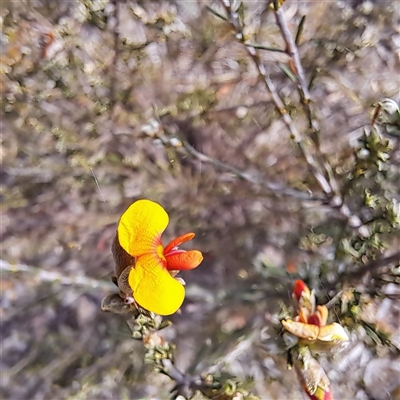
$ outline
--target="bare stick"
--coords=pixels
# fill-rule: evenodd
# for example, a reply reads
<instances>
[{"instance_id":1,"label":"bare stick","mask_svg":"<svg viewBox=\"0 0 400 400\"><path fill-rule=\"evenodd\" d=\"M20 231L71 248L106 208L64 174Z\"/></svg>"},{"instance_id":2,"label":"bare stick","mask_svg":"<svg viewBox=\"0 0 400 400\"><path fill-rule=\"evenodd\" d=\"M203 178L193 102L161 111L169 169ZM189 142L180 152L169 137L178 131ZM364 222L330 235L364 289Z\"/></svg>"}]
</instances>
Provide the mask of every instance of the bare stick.
<instances>
[{"instance_id":1,"label":"bare stick","mask_svg":"<svg viewBox=\"0 0 400 400\"><path fill-rule=\"evenodd\" d=\"M259 185L277 194L293 197L302 200L321 201L324 199L320 197L314 197L309 193L304 192L283 185L279 183L269 182L262 178L260 178L242 171L230 165L208 156L198 151L187 142L183 142L182 145L185 150L194 157L203 162L211 164L218 168L229 172L238 177L251 183Z\"/></svg>"},{"instance_id":2,"label":"bare stick","mask_svg":"<svg viewBox=\"0 0 400 400\"><path fill-rule=\"evenodd\" d=\"M171 140L166 134L170 132L163 126L159 116L157 116L159 128L152 131L148 134L151 137L155 137L161 141L164 146L171 146L177 149L182 148L193 157L203 162L214 165L217 168L231 173L237 177L246 181L260 186L272 192L276 195L283 195L288 196L302 200L317 201L321 202L326 199L321 197L313 196L311 192L303 192L303 191L288 187L280 183L271 182L262 177L258 177L240 170L231 165L206 155L197 150L186 141L182 140L176 141L176 139Z\"/></svg>"},{"instance_id":3,"label":"bare stick","mask_svg":"<svg viewBox=\"0 0 400 400\"><path fill-rule=\"evenodd\" d=\"M283 10L275 3L275 13L276 21L286 45L286 53L290 56L293 63L292 71L295 75L297 79L300 96L303 107L309 121L309 126L316 135L320 132L320 127L317 120L313 117L313 113L311 107L311 96L309 91L307 82L297 46L296 41L288 27L286 21ZM360 236L364 237L368 236L369 232L367 227L363 225L361 220L357 215L353 214L348 206L344 202L342 197L339 193L339 188L337 183L331 166L324 155L321 152L318 140L313 140L316 149L320 157L322 166L325 171L331 190L336 196L331 199L330 206L334 208L338 208L339 214L346 219L349 226L357 231ZM299 139L304 142L303 138Z\"/></svg>"},{"instance_id":4,"label":"bare stick","mask_svg":"<svg viewBox=\"0 0 400 400\"><path fill-rule=\"evenodd\" d=\"M251 46L246 45L241 24L240 23L238 13L232 9L231 2L228 0L220 0L226 11L230 25L232 26L236 33L235 37L239 41L244 44L245 48L255 64L260 77L264 83L283 121L291 134L292 138L299 146L307 163L317 182L323 191L329 198L333 196L333 189L322 171L322 168L314 157L311 150L302 137L300 133L297 129L291 117L287 112L283 102L275 88L275 86L266 71L255 48Z\"/></svg>"},{"instance_id":5,"label":"bare stick","mask_svg":"<svg viewBox=\"0 0 400 400\"><path fill-rule=\"evenodd\" d=\"M114 11L115 25L113 28L114 50L114 55L112 63L112 67L111 86L110 90L111 110L112 117L114 117L114 112L117 101L117 76L118 62L120 51L120 37L119 32L120 28L119 23L120 25L120 9L119 0L111 0L114 7Z\"/></svg>"},{"instance_id":6,"label":"bare stick","mask_svg":"<svg viewBox=\"0 0 400 400\"><path fill-rule=\"evenodd\" d=\"M44 269L23 264L14 264L0 258L0 271L15 273L27 273L33 275L37 281L58 283L62 285L75 286L82 286L88 288L95 289L110 290L115 291L115 285L111 282L90 278L83 275L67 276L55 271L49 271Z\"/></svg>"},{"instance_id":7,"label":"bare stick","mask_svg":"<svg viewBox=\"0 0 400 400\"><path fill-rule=\"evenodd\" d=\"M391 255L373 260L364 265L361 266L353 271L343 273L337 276L334 282L329 283L325 286L325 290L329 291L334 290L339 283L343 286L343 282L351 284L361 281L364 276L369 273L369 274L373 275L381 268L387 266L394 263L396 267L400 266L400 250ZM330 306L333 299L329 303Z\"/></svg>"},{"instance_id":8,"label":"bare stick","mask_svg":"<svg viewBox=\"0 0 400 400\"><path fill-rule=\"evenodd\" d=\"M308 119L310 127L315 134L319 134L320 128L318 121L314 118L310 103L311 103L311 96L308 88L309 86L307 82L304 69L302 65L298 49L296 43L296 41L288 27L284 14L281 8L277 8L277 5L275 8L275 13L276 21L286 45L286 51L293 63L292 71L297 78L298 88L302 105ZM325 157L322 157L322 165L326 172L330 186L333 192L337 194L338 192L338 186L331 167L329 163L325 161ZM318 140L313 140L319 155L321 155L321 152Z\"/></svg>"},{"instance_id":9,"label":"bare stick","mask_svg":"<svg viewBox=\"0 0 400 400\"><path fill-rule=\"evenodd\" d=\"M369 231L358 216L352 213L349 207L345 204L341 195L331 166L324 155L321 154L319 144L317 140L313 140L313 145L310 144L296 128L282 101L265 69L255 48L246 44L243 33L243 29L240 22L238 13L232 9L231 0L220 0L225 9L228 17L223 19L229 22L237 34L234 37L244 45L256 66L260 77L263 81L283 121L289 130L293 139L298 145L314 177L327 198L326 199L329 206L337 210L340 216L346 219L347 223L351 228L355 229L360 236L365 237L369 235ZM311 98L305 74L295 40L288 27L282 10L275 3L275 10L276 20L286 44L286 51L293 63L292 68L298 82L298 88L300 95L302 104L309 121L310 128L317 134L320 130L319 124L314 118L310 104ZM321 156L319 161L314 155L314 152Z\"/></svg>"},{"instance_id":10,"label":"bare stick","mask_svg":"<svg viewBox=\"0 0 400 400\"><path fill-rule=\"evenodd\" d=\"M350 282L354 282L360 279L367 273L373 273L380 268L386 266L390 264L395 263L396 267L400 265L400 251L397 252L387 257L379 258L368 263L362 266L358 269L349 273L345 275L346 280Z\"/></svg>"},{"instance_id":11,"label":"bare stick","mask_svg":"<svg viewBox=\"0 0 400 400\"><path fill-rule=\"evenodd\" d=\"M310 102L311 98L308 88L304 70L302 66L298 50L296 45L295 40L290 31L287 25L282 9L278 8L279 9L275 9L275 15L277 23L281 31L283 37L286 44L286 51L293 61L294 67L292 71L296 75L298 82L298 88L301 95L302 102L307 104Z\"/></svg>"}]
</instances>

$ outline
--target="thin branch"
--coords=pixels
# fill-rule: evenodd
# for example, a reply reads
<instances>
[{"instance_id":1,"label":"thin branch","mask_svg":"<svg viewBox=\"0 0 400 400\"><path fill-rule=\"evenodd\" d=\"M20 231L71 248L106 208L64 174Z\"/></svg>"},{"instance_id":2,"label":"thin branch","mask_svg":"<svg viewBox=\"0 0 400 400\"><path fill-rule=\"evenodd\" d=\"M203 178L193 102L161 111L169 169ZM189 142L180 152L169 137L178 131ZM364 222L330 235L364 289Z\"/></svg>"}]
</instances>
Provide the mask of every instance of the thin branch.
<instances>
[{"instance_id":1,"label":"thin branch","mask_svg":"<svg viewBox=\"0 0 400 400\"><path fill-rule=\"evenodd\" d=\"M396 267L400 266L400 250L391 255L373 260L351 272L345 272L337 276L337 279L333 282L325 285L325 290L327 291L335 289L338 284L343 285L344 282L351 284L361 281L364 276L368 273L372 275L377 272L379 268L395 263ZM331 305L333 298L329 303Z\"/></svg>"},{"instance_id":2,"label":"thin branch","mask_svg":"<svg viewBox=\"0 0 400 400\"><path fill-rule=\"evenodd\" d=\"M282 9L278 7L275 11L276 22L280 29L282 35L286 44L286 51L290 57L293 61L293 71L297 77L298 81L298 88L301 95L302 102L306 103L306 104L310 102L311 98L310 94L308 90L308 85L306 79L304 70L302 66L299 53L294 39L287 25Z\"/></svg>"},{"instance_id":3,"label":"thin branch","mask_svg":"<svg viewBox=\"0 0 400 400\"><path fill-rule=\"evenodd\" d=\"M44 269L23 264L11 263L5 260L0 259L0 272L19 273L26 273L31 275L40 282L51 282L71 286L81 286L92 289L110 290L115 291L115 285L111 282L90 278L83 275L69 276L64 275L55 271L49 271Z\"/></svg>"},{"instance_id":4,"label":"thin branch","mask_svg":"<svg viewBox=\"0 0 400 400\"><path fill-rule=\"evenodd\" d=\"M310 127L315 134L314 137L317 138L320 131L320 127L318 121L313 116L313 112L310 105L311 97L309 90L309 85L306 78L304 69L302 65L298 49L296 43L303 29L305 18L302 18L295 40L288 26L281 7L275 9L276 22L280 30L286 45L286 51L292 61L291 68L297 79L299 92L302 105L308 119ZM322 160L321 164L326 173L331 190L333 193L338 194L338 186L336 181L330 164L326 161L321 152L318 139L314 139L313 142Z\"/></svg>"},{"instance_id":5,"label":"thin branch","mask_svg":"<svg viewBox=\"0 0 400 400\"><path fill-rule=\"evenodd\" d=\"M162 359L161 361L162 367L160 372L168 376L172 380L176 382L171 392L175 397L179 396L183 396L186 398L191 398L196 391L200 391L202 394L207 395L209 394L210 390L214 390L217 395L217 390L222 388L222 386L219 382L213 385L210 385L205 382L205 379L199 376L190 376L185 374L178 370L170 359Z\"/></svg>"},{"instance_id":6,"label":"thin branch","mask_svg":"<svg viewBox=\"0 0 400 400\"><path fill-rule=\"evenodd\" d=\"M339 300L343 294L344 291L342 290L340 290L337 294L330 299L325 305L328 309L332 308Z\"/></svg>"},{"instance_id":7,"label":"thin branch","mask_svg":"<svg viewBox=\"0 0 400 400\"><path fill-rule=\"evenodd\" d=\"M387 257L379 258L368 263L362 266L356 270L346 274L345 279L349 282L354 282L361 279L364 275L368 273L372 274L380 268L393 263L397 263L396 267L400 265L400 251L399 251Z\"/></svg>"},{"instance_id":8,"label":"thin branch","mask_svg":"<svg viewBox=\"0 0 400 400\"><path fill-rule=\"evenodd\" d=\"M228 19L230 24L236 33L235 38L242 43L255 64L258 71L259 76L262 80L271 96L276 108L294 140L299 146L308 165L316 180L323 191L329 198L334 194L331 186L324 175L319 164L313 155L311 150L306 143L297 129L292 119L286 110L285 106L276 89L274 84L267 73L265 68L255 48L246 45L242 27L239 20L239 16L237 12L233 10L229 0L220 0L227 13Z\"/></svg>"},{"instance_id":9,"label":"thin branch","mask_svg":"<svg viewBox=\"0 0 400 400\"><path fill-rule=\"evenodd\" d=\"M289 29L282 9L276 5L275 10L276 21L286 45L286 50L293 63L292 67L292 71L296 76L302 105L309 121L309 125L314 134L311 136L320 159L321 165L327 177L327 181L334 195L329 204L332 208L336 208L341 216L346 219L348 226L356 230L361 237L367 237L369 234L369 230L362 222L359 216L353 214L347 204L345 204L343 198L340 194L339 187L334 175L332 168L325 155L321 151L318 138L320 127L318 122L313 116L313 112L311 106L311 96L309 90L309 85L307 82L296 43L298 39L299 33L303 28L305 18L303 17L300 24L296 40ZM304 143L304 138L299 139Z\"/></svg>"},{"instance_id":10,"label":"thin branch","mask_svg":"<svg viewBox=\"0 0 400 400\"><path fill-rule=\"evenodd\" d=\"M165 147L175 147L178 151L181 147L192 156L202 162L214 165L217 168L231 173L237 177L246 181L260 186L272 192L276 195L285 195L302 200L317 201L322 202L324 198L312 196L311 192L305 192L292 188L291 188L279 183L269 182L264 178L255 176L242 171L231 165L206 155L197 150L186 141L168 137L165 133L169 133L167 129L163 126L160 116L156 116L158 125L149 132L145 132L148 136L159 139Z\"/></svg>"},{"instance_id":11,"label":"thin branch","mask_svg":"<svg viewBox=\"0 0 400 400\"><path fill-rule=\"evenodd\" d=\"M211 164L220 169L227 171L240 178L251 183L259 185L277 194L293 197L301 200L322 201L323 198L314 197L309 193L288 187L281 184L267 181L263 178L260 178L242 171L228 164L204 154L197 150L187 142L182 142L183 147L190 155L203 162Z\"/></svg>"},{"instance_id":12,"label":"thin branch","mask_svg":"<svg viewBox=\"0 0 400 400\"><path fill-rule=\"evenodd\" d=\"M120 9L119 0L112 0L112 4L114 5L114 13L115 25L113 28L114 52L114 55L112 63L111 88L110 86L110 98L111 118L114 119L115 115L116 106L118 97L118 81L117 77L118 73L118 62L120 54L120 33L119 35L120 27Z\"/></svg>"},{"instance_id":13,"label":"thin branch","mask_svg":"<svg viewBox=\"0 0 400 400\"><path fill-rule=\"evenodd\" d=\"M356 230L361 237L365 237L369 235L369 231L358 216L352 213L349 207L345 204L341 195L331 166L324 155L321 152L318 139L313 139L313 145L310 145L308 140L297 130L291 117L287 112L283 103L264 67L255 48L247 45L244 36L238 13L232 9L231 0L220 0L226 11L230 25L232 26L236 33L235 38L244 45L257 68L258 72L271 96L272 99L285 124L289 130L293 139L299 147L315 179L326 196L327 203L332 208L338 211L339 214L346 219L348 226ZM315 119L310 105L311 98L305 74L295 40L288 27L282 9L275 3L275 10L276 22L280 29L286 45L286 52L292 60L291 70L296 76L302 105L308 118L310 127L317 138L320 128L318 123ZM314 152L320 156L318 160L314 155Z\"/></svg>"}]
</instances>

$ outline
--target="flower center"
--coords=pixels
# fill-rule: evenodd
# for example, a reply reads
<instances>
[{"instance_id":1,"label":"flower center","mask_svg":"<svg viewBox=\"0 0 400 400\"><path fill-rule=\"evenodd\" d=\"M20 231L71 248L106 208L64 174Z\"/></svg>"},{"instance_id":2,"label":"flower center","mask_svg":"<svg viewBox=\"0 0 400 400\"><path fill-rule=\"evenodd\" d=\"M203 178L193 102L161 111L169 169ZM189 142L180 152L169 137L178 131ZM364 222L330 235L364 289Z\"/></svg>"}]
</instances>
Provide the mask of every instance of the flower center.
<instances>
[{"instance_id":1,"label":"flower center","mask_svg":"<svg viewBox=\"0 0 400 400\"><path fill-rule=\"evenodd\" d=\"M160 245L157 245L156 250L157 255L163 262L164 264L166 261L164 254L164 246L163 248L162 244L158 244Z\"/></svg>"}]
</instances>

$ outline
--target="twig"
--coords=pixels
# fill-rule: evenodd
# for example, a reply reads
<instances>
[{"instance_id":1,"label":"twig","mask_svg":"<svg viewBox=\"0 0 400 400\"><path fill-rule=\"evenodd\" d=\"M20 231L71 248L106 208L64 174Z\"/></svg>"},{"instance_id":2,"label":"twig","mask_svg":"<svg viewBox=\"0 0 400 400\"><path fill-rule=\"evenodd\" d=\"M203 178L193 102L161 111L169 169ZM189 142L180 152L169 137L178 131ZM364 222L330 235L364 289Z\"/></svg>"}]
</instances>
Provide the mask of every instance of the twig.
<instances>
[{"instance_id":1,"label":"twig","mask_svg":"<svg viewBox=\"0 0 400 400\"><path fill-rule=\"evenodd\" d=\"M302 19L297 36L295 40L287 25L285 17L281 8L276 3L275 8L275 15L277 24L279 27L283 38L286 44L286 50L293 63L293 71L296 75L301 101L305 112L309 121L309 125L315 135L311 136L317 138L320 130L318 122L313 116L313 112L311 108L311 97L299 53L296 43L299 33L302 29L305 18ZM338 185L331 166L321 151L318 140L314 138L313 142L320 158L322 167L325 171L331 191L336 195L331 200L329 204L332 208L337 208L340 215L346 219L347 223L351 228L356 229L359 235L363 237L368 236L369 232L368 228L363 224L359 216L353 214L347 204L344 203L343 198L340 194ZM304 142L304 138L300 139Z\"/></svg>"},{"instance_id":2,"label":"twig","mask_svg":"<svg viewBox=\"0 0 400 400\"><path fill-rule=\"evenodd\" d=\"M321 201L324 199L320 197L313 197L311 194L285 186L279 183L269 182L262 178L256 177L240 170L228 164L199 152L185 140L182 144L184 149L192 156L203 162L211 164L218 168L229 172L238 177L251 183L259 185L277 194L293 197L302 200Z\"/></svg>"},{"instance_id":3,"label":"twig","mask_svg":"<svg viewBox=\"0 0 400 400\"><path fill-rule=\"evenodd\" d=\"M309 90L309 85L307 82L304 69L302 65L298 49L296 44L302 31L305 19L303 16L295 39L288 27L282 9L276 5L275 8L275 13L276 21L286 45L286 51L292 61L291 68L297 79L299 93L302 105L309 122L309 126L315 135L311 135L316 149L321 160L321 164L326 174L330 186L333 193L338 194L339 192L337 183L334 176L332 168L321 153L318 137L320 130L319 122L313 117L313 112L310 105L311 97Z\"/></svg>"},{"instance_id":4,"label":"twig","mask_svg":"<svg viewBox=\"0 0 400 400\"><path fill-rule=\"evenodd\" d=\"M319 122L313 117L313 112L310 104L311 102L311 96L309 90L309 85L307 82L304 69L302 65L296 42L299 40L299 36L303 28L305 19L303 16L295 39L289 29L283 12L281 8L275 7L275 13L276 21L286 45L286 51L292 61L291 70L296 76L298 85L297 85L302 105L309 122L309 128L315 133L311 137L322 161L321 162L322 166L326 173L330 187L333 193L337 194L339 193L338 186L333 173L332 168L321 153L318 137L320 130Z\"/></svg>"},{"instance_id":5,"label":"twig","mask_svg":"<svg viewBox=\"0 0 400 400\"><path fill-rule=\"evenodd\" d=\"M282 35L286 44L286 51L292 60L293 64L292 72L297 76L298 82L298 87L301 97L303 103L308 104L311 99L310 93L309 93L304 70L302 66L298 50L294 39L287 25L283 12L281 8L275 8L275 14L276 20L279 27Z\"/></svg>"},{"instance_id":6,"label":"twig","mask_svg":"<svg viewBox=\"0 0 400 400\"><path fill-rule=\"evenodd\" d=\"M117 85L118 81L117 77L118 67L118 61L120 53L120 36L119 32L120 28L119 26L120 16L120 9L119 0L112 0L112 4L114 5L114 11L115 25L113 28L114 52L114 55L112 63L112 74L111 79L110 98L111 118L114 119L118 95L117 94Z\"/></svg>"},{"instance_id":7,"label":"twig","mask_svg":"<svg viewBox=\"0 0 400 400\"><path fill-rule=\"evenodd\" d=\"M276 21L286 45L286 51L292 61L292 71L295 75L297 79L299 92L302 105L309 122L309 126L315 135L311 135L316 149L322 161L321 162L322 166L326 173L332 192L337 195L339 192L338 186L334 176L332 168L321 153L318 137L320 130L319 122L313 117L313 112L311 106L311 96L309 90L309 85L307 82L304 69L302 65L297 45L297 41L298 41L304 26L305 18L304 16L300 23L298 31L295 39L289 29L282 9L276 5L275 8L275 13Z\"/></svg>"},{"instance_id":8,"label":"twig","mask_svg":"<svg viewBox=\"0 0 400 400\"><path fill-rule=\"evenodd\" d=\"M87 288L116 291L113 283L108 281L93 279L83 275L67 276L54 271L49 271L44 269L23 264L14 264L0 258L0 271L15 273L27 273L33 275L38 281L58 283L62 285L75 286L82 286Z\"/></svg>"},{"instance_id":9,"label":"twig","mask_svg":"<svg viewBox=\"0 0 400 400\"><path fill-rule=\"evenodd\" d=\"M346 274L345 277L348 282L353 282L360 279L367 273L371 273L371 274L381 267L393 263L397 263L398 267L400 264L400 251L399 251L389 256L383 258L379 258L368 263L362 266L356 270Z\"/></svg>"},{"instance_id":10,"label":"twig","mask_svg":"<svg viewBox=\"0 0 400 400\"><path fill-rule=\"evenodd\" d=\"M237 12L233 10L229 0L220 0L226 11L230 25L232 26L236 33L235 38L242 43L255 64L258 71L259 76L262 80L271 96L276 108L294 140L300 148L307 163L317 182L323 191L329 198L334 194L331 186L321 170L320 165L314 157L310 149L301 135L287 111L283 102L275 88L275 86L266 71L255 48L250 46L246 45L242 27L239 20L239 16Z\"/></svg>"},{"instance_id":11,"label":"twig","mask_svg":"<svg viewBox=\"0 0 400 400\"><path fill-rule=\"evenodd\" d=\"M349 272L345 272L337 276L337 279L331 283L325 284L325 290L327 291L334 290L339 282L343 286L344 282L351 284L361 280L367 273L373 274L375 272L380 268L393 263L397 263L396 267L400 265L400 251L398 251L393 254L389 256L379 258L359 267L359 268L353 271ZM329 303L331 303L332 299Z\"/></svg>"},{"instance_id":12,"label":"twig","mask_svg":"<svg viewBox=\"0 0 400 400\"><path fill-rule=\"evenodd\" d=\"M365 237L369 235L369 231L358 216L352 213L340 194L338 185L335 178L332 168L326 158L321 152L318 140L313 138L313 147L296 128L293 121L287 112L282 101L266 71L255 48L247 45L244 36L238 13L232 9L231 0L220 0L226 11L228 17L228 21L236 32L235 38L242 43L253 60L257 68L258 72L271 96L271 97L285 124L289 130L293 139L299 147L315 179L326 196L326 203L332 208L337 210L340 216L345 218L348 226L356 230L361 237ZM295 40L288 27L282 10L275 2L275 12L276 20L286 44L286 51L293 63L291 69L297 78L299 91L302 105L309 121L309 125L317 138L320 129L319 124L315 119L310 104L311 98L300 57ZM320 161L314 156L314 152L320 156Z\"/></svg>"},{"instance_id":13,"label":"twig","mask_svg":"<svg viewBox=\"0 0 400 400\"><path fill-rule=\"evenodd\" d=\"M344 291L342 290L340 290L337 294L330 299L325 305L328 309L332 308L337 302L341 297L342 296Z\"/></svg>"},{"instance_id":14,"label":"twig","mask_svg":"<svg viewBox=\"0 0 400 400\"><path fill-rule=\"evenodd\" d=\"M165 135L168 131L162 124L161 117L157 116L157 126L152 128L151 132L146 132L148 136L155 137L161 141L164 146L171 146L177 149L182 148L193 157L205 163L211 164L218 168L229 172L241 179L251 183L256 184L272 192L277 195L283 195L288 196L302 200L316 201L320 202L326 199L321 197L313 196L311 192L307 193L293 188L291 188L279 183L269 182L263 178L252 175L240 170L233 166L199 152L185 140L176 140L175 138L171 139Z\"/></svg>"},{"instance_id":15,"label":"twig","mask_svg":"<svg viewBox=\"0 0 400 400\"><path fill-rule=\"evenodd\" d=\"M197 390L201 391L202 393L207 392L211 389L215 388L216 389L221 387L220 383L214 387L206 384L203 379L199 376L190 376L185 374L178 370L170 359L164 359L161 361L162 367L161 372L166 375L172 380L176 382L171 392L175 396L183 396L190 399Z\"/></svg>"}]
</instances>

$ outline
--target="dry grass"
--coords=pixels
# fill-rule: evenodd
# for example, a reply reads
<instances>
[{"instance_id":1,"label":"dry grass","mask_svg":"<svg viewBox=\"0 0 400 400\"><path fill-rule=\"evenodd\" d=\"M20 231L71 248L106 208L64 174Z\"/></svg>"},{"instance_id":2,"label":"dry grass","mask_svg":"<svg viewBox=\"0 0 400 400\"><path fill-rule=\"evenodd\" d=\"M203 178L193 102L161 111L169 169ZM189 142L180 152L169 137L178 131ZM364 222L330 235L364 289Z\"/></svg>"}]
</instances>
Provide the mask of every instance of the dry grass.
<instances>
[{"instance_id":1,"label":"dry grass","mask_svg":"<svg viewBox=\"0 0 400 400\"><path fill-rule=\"evenodd\" d=\"M38 1L3 2L2 93L2 259L19 264L27 264L66 276L82 276L107 282L113 268L110 247L120 213L136 198L148 198L160 202L169 213L171 221L164 240L189 231L197 232L193 245L206 255L201 267L185 276L189 292L181 315L174 316L174 326L165 331L177 345L177 365L201 373L218 361L240 377L253 379L251 386L263 399L302 398L293 373L285 370L285 359L274 346L260 351L258 333L279 310L279 299L288 300L291 283L299 274L324 291L321 283L338 283L331 296L341 287L336 275L346 267L364 263L385 251L378 247L357 261L348 256L340 258L337 246L341 237L357 237L339 214L318 200L303 200L303 196L326 198L299 149L292 139L244 46L233 35L228 23L214 16L205 6L224 13L220 3L209 1L85 1L58 2ZM143 399L166 399L172 385L168 379L154 374L144 365L142 344L132 340L122 318L101 313L99 305L108 290L43 281L34 273L2 273L2 397L9 399ZM331 165L340 188L345 184L354 164L354 149L371 117L371 104L384 97L399 97L398 8L394 2L352 4L335 2L305 3L289 2L282 7L291 32L295 32L302 15L308 15L299 48L307 80L318 70L311 92L313 110L322 130L317 137L307 136L307 119L301 108L296 85L282 72L290 59L283 53L258 50L260 59L306 143L319 141L323 160ZM394 398L386 394L398 387L389 380L396 374L398 353L374 352L363 345L363 334L354 334L350 347L339 360L323 360L338 399ZM251 42L267 46L285 48L272 11L262 2L245 1L245 33ZM398 143L391 155L383 197L400 200ZM376 376L364 375L370 361L383 362L388 378L379 383ZM394 229L383 234L389 253L399 248L399 231ZM348 196L351 211L363 217L358 200ZM295 191L294 196L270 189L270 183ZM177 148L167 143L174 136L191 148ZM399 312L398 301L386 299L390 304L391 315ZM197 157L186 150L192 148L206 156ZM382 298L373 298L382 314Z\"/></svg>"}]
</instances>

